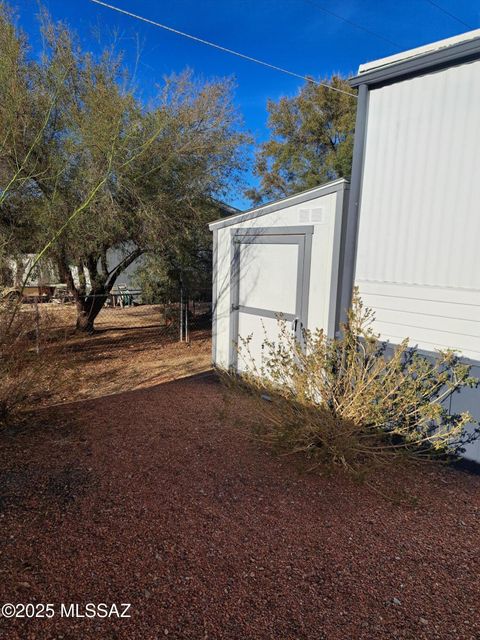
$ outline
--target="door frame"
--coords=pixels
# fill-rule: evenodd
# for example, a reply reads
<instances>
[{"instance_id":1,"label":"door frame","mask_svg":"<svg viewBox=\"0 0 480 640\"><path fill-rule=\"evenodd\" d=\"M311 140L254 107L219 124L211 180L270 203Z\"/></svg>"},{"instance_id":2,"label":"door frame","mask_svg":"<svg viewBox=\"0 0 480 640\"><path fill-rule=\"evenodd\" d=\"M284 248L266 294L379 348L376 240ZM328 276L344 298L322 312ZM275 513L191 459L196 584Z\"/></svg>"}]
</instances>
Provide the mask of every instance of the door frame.
<instances>
[{"instance_id":1,"label":"door frame","mask_svg":"<svg viewBox=\"0 0 480 640\"><path fill-rule=\"evenodd\" d=\"M242 244L298 244L297 278L295 314L283 314L286 320L292 321L298 317L300 332L296 334L301 337L301 328L308 326L308 312L312 245L313 225L298 225L300 226L235 228L231 230L230 291L229 356L229 368L236 373L238 362L238 321L240 312L267 317L276 318L281 312L239 305L240 255L240 248Z\"/></svg>"}]
</instances>

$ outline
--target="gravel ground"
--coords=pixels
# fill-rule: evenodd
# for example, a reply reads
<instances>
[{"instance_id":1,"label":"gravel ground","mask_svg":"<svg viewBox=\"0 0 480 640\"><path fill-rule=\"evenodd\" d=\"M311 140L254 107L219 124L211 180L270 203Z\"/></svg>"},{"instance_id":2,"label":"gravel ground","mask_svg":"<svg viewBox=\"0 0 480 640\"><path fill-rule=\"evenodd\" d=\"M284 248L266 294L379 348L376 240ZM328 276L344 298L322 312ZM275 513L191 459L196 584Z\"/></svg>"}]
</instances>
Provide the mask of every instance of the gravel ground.
<instances>
[{"instance_id":1,"label":"gravel ground","mask_svg":"<svg viewBox=\"0 0 480 640\"><path fill-rule=\"evenodd\" d=\"M268 639L282 640L433 639L480 639L480 534L480 478L449 469L427 467L396 470L372 480L379 487L403 487L416 499L399 505L385 499L365 485L356 484L341 475L329 477L303 474L291 458L279 458L257 445L222 417L223 390L213 377L206 375L93 400L45 411L43 426L13 434L1 434L0 473L0 602L54 602L57 614L50 620L8 620L0 617L0 637L5 640L50 639ZM79 603L81 613L86 603L131 603L131 619L60 618L60 603ZM239 412L249 408L239 401Z\"/></svg>"}]
</instances>

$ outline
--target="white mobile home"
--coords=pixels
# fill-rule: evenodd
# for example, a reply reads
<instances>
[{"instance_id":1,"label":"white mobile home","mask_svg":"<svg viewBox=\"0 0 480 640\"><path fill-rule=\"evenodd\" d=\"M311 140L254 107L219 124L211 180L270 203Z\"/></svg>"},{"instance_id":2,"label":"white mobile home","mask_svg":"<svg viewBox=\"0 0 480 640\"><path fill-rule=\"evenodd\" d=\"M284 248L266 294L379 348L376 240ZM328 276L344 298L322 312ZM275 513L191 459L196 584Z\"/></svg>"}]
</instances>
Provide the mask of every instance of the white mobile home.
<instances>
[{"instance_id":1,"label":"white mobile home","mask_svg":"<svg viewBox=\"0 0 480 640\"><path fill-rule=\"evenodd\" d=\"M35 286L50 285L59 282L59 276L54 261L50 259L41 261L38 266L33 271L26 283L24 283L24 278L37 255L32 253L30 254L22 254L21 257L9 259L8 263L11 280L10 282L0 282L0 286L9 286L20 287L25 284L28 286ZM135 272L144 263L144 257L140 256L121 273L117 279L116 284L126 285L130 289L135 289ZM117 247L108 249L107 254L107 268L112 271L125 257L132 249L131 245L124 247ZM75 285L79 287L79 282L78 267L71 265L71 270ZM87 272L86 277L87 289L90 289L90 278Z\"/></svg>"},{"instance_id":2,"label":"white mobile home","mask_svg":"<svg viewBox=\"0 0 480 640\"><path fill-rule=\"evenodd\" d=\"M472 374L480 378L480 108L480 29L472 32L361 66L351 84L359 89L359 97L349 211L348 251L356 254L354 278L365 304L375 310L377 331L394 344L405 337L427 353L443 347L458 350L474 365ZM466 391L451 398L452 410L467 410L480 419L480 389ZM480 445L479 440L467 449L467 456L480 462Z\"/></svg>"},{"instance_id":3,"label":"white mobile home","mask_svg":"<svg viewBox=\"0 0 480 640\"><path fill-rule=\"evenodd\" d=\"M473 366L473 375L480 375L480 166L480 30L472 32L361 66L351 84L359 90L353 167L347 211L344 206L349 185L337 182L212 224L216 245L214 343L213 361L220 366L242 367L235 359L235 341L252 333L255 356L264 340L263 325L274 336L274 312L282 312L296 330L300 322L311 329L321 327L333 336L356 283L366 305L375 311L377 332L394 344L406 337L427 354L443 348L457 349ZM451 410L467 410L480 419L480 388L453 396ZM468 448L466 456L480 463L480 441ZM328 199L343 200L341 205L333 206ZM317 214L322 222L312 222Z\"/></svg>"}]
</instances>

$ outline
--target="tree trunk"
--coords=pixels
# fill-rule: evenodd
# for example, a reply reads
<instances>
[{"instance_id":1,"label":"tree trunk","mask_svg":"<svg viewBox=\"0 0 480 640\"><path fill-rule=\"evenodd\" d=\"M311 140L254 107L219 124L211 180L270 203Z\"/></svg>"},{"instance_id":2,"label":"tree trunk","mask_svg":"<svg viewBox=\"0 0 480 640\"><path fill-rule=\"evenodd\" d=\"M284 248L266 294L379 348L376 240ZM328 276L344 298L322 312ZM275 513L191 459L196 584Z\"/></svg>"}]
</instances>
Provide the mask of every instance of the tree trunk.
<instances>
[{"instance_id":1,"label":"tree trunk","mask_svg":"<svg viewBox=\"0 0 480 640\"><path fill-rule=\"evenodd\" d=\"M94 332L94 322L103 307L108 295L105 291L99 292L97 291L95 294L91 293L83 299L79 299L76 303L77 309L76 331L90 334Z\"/></svg>"},{"instance_id":2,"label":"tree trunk","mask_svg":"<svg viewBox=\"0 0 480 640\"><path fill-rule=\"evenodd\" d=\"M66 283L69 291L73 296L77 310L76 331L90 334L94 332L94 322L106 302L107 298L119 275L144 252L137 248L124 258L109 272L107 271L106 250L100 256L92 255L81 261L78 266L79 272L79 287L75 286L73 275L65 251L61 250L57 256L57 263L60 276ZM89 294L85 296L86 276L86 271L89 276L92 289Z\"/></svg>"}]
</instances>

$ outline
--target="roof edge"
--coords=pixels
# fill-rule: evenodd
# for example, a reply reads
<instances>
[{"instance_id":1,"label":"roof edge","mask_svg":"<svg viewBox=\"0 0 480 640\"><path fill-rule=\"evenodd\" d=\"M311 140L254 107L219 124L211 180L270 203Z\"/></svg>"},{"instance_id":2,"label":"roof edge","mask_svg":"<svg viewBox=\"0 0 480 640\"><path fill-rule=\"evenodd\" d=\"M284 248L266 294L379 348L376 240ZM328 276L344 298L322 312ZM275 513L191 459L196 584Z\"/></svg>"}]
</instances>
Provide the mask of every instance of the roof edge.
<instances>
[{"instance_id":1,"label":"roof edge","mask_svg":"<svg viewBox=\"0 0 480 640\"><path fill-rule=\"evenodd\" d=\"M472 30L412 48L364 63L359 65L358 74L365 73L381 67L396 64L405 60L420 56L421 55L447 48L460 43L480 38L480 27Z\"/></svg>"},{"instance_id":2,"label":"roof edge","mask_svg":"<svg viewBox=\"0 0 480 640\"><path fill-rule=\"evenodd\" d=\"M348 80L352 89L364 84L369 86L387 84L392 81L436 71L448 67L480 59L480 36L430 51L390 63L386 58L385 64L360 73Z\"/></svg>"},{"instance_id":3,"label":"roof edge","mask_svg":"<svg viewBox=\"0 0 480 640\"><path fill-rule=\"evenodd\" d=\"M211 198L211 201L220 208L221 208L233 215L241 211L240 210L240 209L221 200L215 198Z\"/></svg>"},{"instance_id":4,"label":"roof edge","mask_svg":"<svg viewBox=\"0 0 480 640\"><path fill-rule=\"evenodd\" d=\"M349 186L349 181L343 177L319 186L286 197L233 215L228 217L219 219L208 224L211 231L230 226L247 220L252 219L298 204L311 200L320 195L328 195L342 190Z\"/></svg>"}]
</instances>

